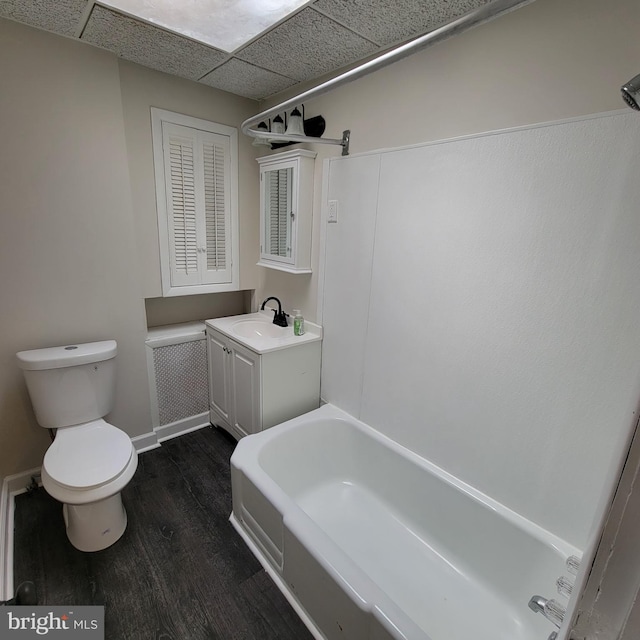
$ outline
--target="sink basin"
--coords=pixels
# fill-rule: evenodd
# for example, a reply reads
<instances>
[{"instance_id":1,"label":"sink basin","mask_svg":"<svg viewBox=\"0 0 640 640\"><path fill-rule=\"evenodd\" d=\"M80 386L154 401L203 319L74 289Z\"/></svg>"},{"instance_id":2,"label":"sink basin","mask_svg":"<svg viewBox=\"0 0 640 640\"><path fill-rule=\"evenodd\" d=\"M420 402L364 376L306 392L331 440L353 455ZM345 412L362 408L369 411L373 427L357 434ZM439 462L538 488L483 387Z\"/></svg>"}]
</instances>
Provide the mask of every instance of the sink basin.
<instances>
[{"instance_id":1,"label":"sink basin","mask_svg":"<svg viewBox=\"0 0 640 640\"><path fill-rule=\"evenodd\" d=\"M232 325L231 330L237 335L244 338L279 338L285 335L286 329L273 324L274 323L258 320L245 320L236 322Z\"/></svg>"},{"instance_id":2,"label":"sink basin","mask_svg":"<svg viewBox=\"0 0 640 640\"><path fill-rule=\"evenodd\" d=\"M305 333L301 336L294 336L293 326L281 327L272 323L273 315L265 310L252 313L211 319L206 321L207 328L220 333L242 345L257 354L262 354L316 342L322 340L322 327L311 322L305 323Z\"/></svg>"}]
</instances>

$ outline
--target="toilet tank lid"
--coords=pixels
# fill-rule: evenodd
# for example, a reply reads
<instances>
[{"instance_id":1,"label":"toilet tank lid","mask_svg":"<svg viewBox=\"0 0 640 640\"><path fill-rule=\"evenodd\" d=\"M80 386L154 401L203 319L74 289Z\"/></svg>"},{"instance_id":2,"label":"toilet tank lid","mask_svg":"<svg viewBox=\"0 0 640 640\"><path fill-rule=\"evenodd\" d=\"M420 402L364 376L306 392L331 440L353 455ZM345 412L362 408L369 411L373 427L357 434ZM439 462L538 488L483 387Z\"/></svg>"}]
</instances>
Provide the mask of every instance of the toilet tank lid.
<instances>
[{"instance_id":1,"label":"toilet tank lid","mask_svg":"<svg viewBox=\"0 0 640 640\"><path fill-rule=\"evenodd\" d=\"M115 340L109 340L82 344L75 344L34 350L22 351L16 354L19 368L26 370L44 370L75 366L108 360L115 357L117 353L117 344Z\"/></svg>"}]
</instances>

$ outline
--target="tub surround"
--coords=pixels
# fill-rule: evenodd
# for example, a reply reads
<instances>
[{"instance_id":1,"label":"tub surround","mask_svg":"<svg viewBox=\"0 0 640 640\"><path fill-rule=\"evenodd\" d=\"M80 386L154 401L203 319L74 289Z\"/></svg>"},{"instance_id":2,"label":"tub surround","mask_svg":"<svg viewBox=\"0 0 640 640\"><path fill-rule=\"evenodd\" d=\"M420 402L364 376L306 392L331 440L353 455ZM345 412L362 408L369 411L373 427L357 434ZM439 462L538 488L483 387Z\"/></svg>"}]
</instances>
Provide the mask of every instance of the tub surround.
<instances>
[{"instance_id":1,"label":"tub surround","mask_svg":"<svg viewBox=\"0 0 640 640\"><path fill-rule=\"evenodd\" d=\"M233 503L231 521L318 638L446 640L535 640L548 636L555 628L547 621L526 606L533 593L555 594L555 580L566 572L565 560L580 551L335 407L328 405L240 442L231 460Z\"/></svg>"},{"instance_id":2,"label":"tub surround","mask_svg":"<svg viewBox=\"0 0 640 640\"><path fill-rule=\"evenodd\" d=\"M640 288L637 277L640 240L638 161L640 118L627 110L431 143L328 162L326 200L338 200L341 218L337 224L324 223L324 256L322 397L570 543L585 549L599 500L617 481L618 463L637 420L640 340Z\"/></svg>"}]
</instances>

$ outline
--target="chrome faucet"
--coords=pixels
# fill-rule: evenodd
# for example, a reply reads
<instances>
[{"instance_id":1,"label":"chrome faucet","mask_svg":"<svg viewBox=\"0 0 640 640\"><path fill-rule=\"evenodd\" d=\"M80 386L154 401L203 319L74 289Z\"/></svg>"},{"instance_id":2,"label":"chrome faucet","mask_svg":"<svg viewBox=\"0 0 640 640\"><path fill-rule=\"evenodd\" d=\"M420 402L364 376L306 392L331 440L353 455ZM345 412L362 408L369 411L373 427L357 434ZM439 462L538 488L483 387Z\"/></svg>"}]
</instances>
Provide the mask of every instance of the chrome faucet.
<instances>
[{"instance_id":1,"label":"chrome faucet","mask_svg":"<svg viewBox=\"0 0 640 640\"><path fill-rule=\"evenodd\" d=\"M547 599L542 597L538 595L534 595L530 600L528 604L529 608L536 613L544 612L544 607L547 602Z\"/></svg>"},{"instance_id":2,"label":"chrome faucet","mask_svg":"<svg viewBox=\"0 0 640 640\"><path fill-rule=\"evenodd\" d=\"M536 613L540 613L557 627L560 628L566 612L566 609L559 603L555 600L551 599L547 599L538 595L533 595L528 604L529 608Z\"/></svg>"},{"instance_id":3,"label":"chrome faucet","mask_svg":"<svg viewBox=\"0 0 640 640\"><path fill-rule=\"evenodd\" d=\"M280 300L277 298L272 296L265 299L262 303L260 309L264 311L265 306L268 301L273 300L278 303L278 310L272 309L274 316L273 323L279 326L284 327L288 327L287 318L287 314L282 311L282 306Z\"/></svg>"}]
</instances>

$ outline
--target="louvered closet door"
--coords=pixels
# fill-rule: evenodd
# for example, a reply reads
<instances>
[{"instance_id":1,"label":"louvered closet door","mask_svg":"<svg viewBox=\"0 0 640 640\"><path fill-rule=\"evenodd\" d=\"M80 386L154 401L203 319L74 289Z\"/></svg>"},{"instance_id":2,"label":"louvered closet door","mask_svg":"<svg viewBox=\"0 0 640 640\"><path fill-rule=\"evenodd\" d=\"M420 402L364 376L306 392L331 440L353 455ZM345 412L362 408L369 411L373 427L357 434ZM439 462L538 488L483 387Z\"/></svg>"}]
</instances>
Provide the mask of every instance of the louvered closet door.
<instances>
[{"instance_id":1,"label":"louvered closet door","mask_svg":"<svg viewBox=\"0 0 640 640\"><path fill-rule=\"evenodd\" d=\"M173 286L181 286L199 283L199 271L197 225L196 180L196 140L191 129L163 122L163 144L167 202L167 209L171 267L171 282Z\"/></svg>"},{"instance_id":2,"label":"louvered closet door","mask_svg":"<svg viewBox=\"0 0 640 640\"><path fill-rule=\"evenodd\" d=\"M229 193L230 167L230 146L228 137L174 124L163 122L163 147L167 193L167 204L169 247L172 286L224 283L231 281L231 262L230 258L231 232Z\"/></svg>"},{"instance_id":3,"label":"louvered closet door","mask_svg":"<svg viewBox=\"0 0 640 640\"><path fill-rule=\"evenodd\" d=\"M203 212L201 233L204 240L205 251L201 253L202 284L230 282L232 277L230 249L231 245L231 219L229 195L230 191L230 149L228 137L206 132L200 132L202 140L203 177L204 181L203 189L204 195Z\"/></svg>"}]
</instances>

